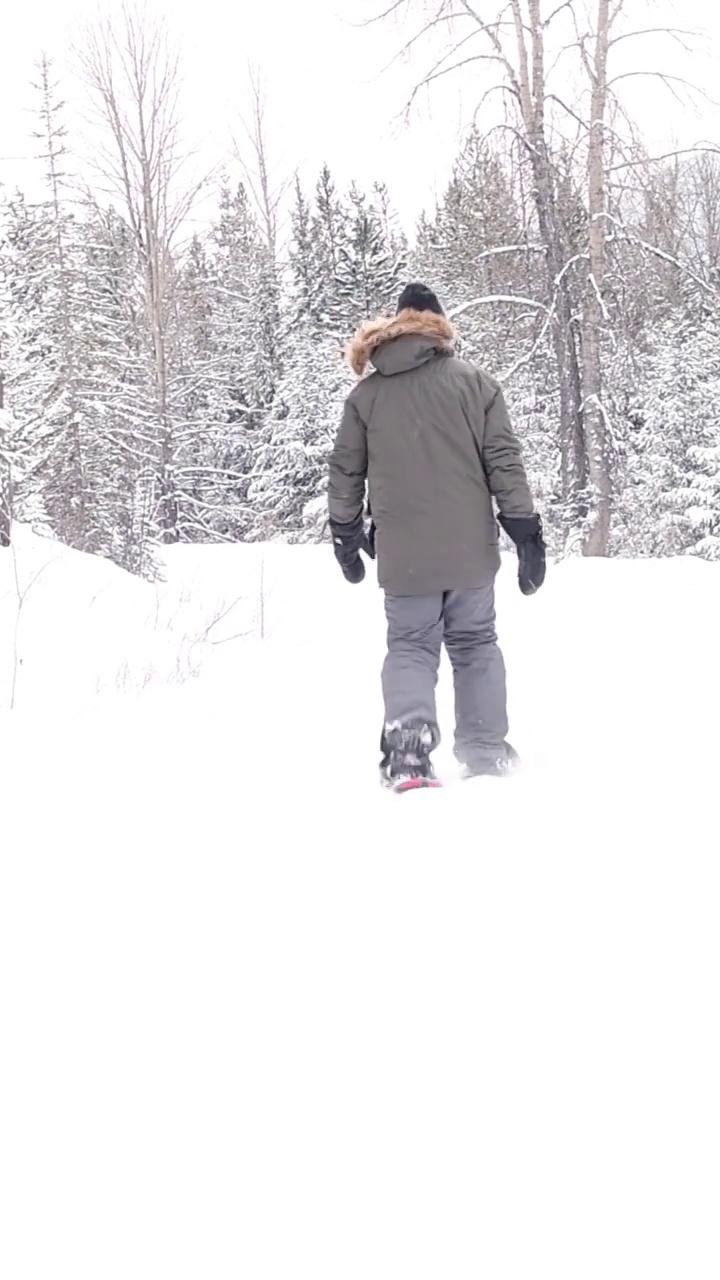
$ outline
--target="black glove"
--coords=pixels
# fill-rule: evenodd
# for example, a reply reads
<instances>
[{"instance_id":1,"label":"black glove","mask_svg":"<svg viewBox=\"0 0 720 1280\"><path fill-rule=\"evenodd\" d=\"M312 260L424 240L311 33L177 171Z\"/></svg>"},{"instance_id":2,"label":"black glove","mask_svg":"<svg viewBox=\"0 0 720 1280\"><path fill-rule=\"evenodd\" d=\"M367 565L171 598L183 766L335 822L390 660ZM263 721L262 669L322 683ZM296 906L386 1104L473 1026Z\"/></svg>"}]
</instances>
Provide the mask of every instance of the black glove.
<instances>
[{"instance_id":1,"label":"black glove","mask_svg":"<svg viewBox=\"0 0 720 1280\"><path fill-rule=\"evenodd\" d=\"M541 518L537 515L526 517L505 517L499 514L498 519L501 526L515 544L519 560L518 578L520 589L524 595L534 594L544 583L546 571L546 550L543 536Z\"/></svg>"},{"instance_id":2,"label":"black glove","mask_svg":"<svg viewBox=\"0 0 720 1280\"><path fill-rule=\"evenodd\" d=\"M365 566L360 556L361 551L371 559L375 556L374 546L368 538L362 513L351 522L343 523L332 520L329 521L335 555L346 579L353 584L361 583L365 576Z\"/></svg>"}]
</instances>

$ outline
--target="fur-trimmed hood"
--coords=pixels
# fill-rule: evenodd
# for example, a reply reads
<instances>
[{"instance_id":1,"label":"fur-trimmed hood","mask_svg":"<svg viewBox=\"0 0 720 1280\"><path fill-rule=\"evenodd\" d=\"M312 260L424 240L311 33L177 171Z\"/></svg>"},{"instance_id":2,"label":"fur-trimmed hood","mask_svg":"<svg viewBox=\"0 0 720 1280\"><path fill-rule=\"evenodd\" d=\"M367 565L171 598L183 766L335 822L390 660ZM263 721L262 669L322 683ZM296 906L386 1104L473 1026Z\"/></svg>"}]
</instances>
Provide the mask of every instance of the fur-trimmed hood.
<instances>
[{"instance_id":1,"label":"fur-trimmed hood","mask_svg":"<svg viewBox=\"0 0 720 1280\"><path fill-rule=\"evenodd\" d=\"M359 378L363 375L375 350L384 343L406 336L426 337L436 344L437 350L452 354L455 331L447 318L430 311L417 311L408 309L401 311L396 317L382 317L364 323L358 330L348 348L347 356L349 364Z\"/></svg>"}]
</instances>

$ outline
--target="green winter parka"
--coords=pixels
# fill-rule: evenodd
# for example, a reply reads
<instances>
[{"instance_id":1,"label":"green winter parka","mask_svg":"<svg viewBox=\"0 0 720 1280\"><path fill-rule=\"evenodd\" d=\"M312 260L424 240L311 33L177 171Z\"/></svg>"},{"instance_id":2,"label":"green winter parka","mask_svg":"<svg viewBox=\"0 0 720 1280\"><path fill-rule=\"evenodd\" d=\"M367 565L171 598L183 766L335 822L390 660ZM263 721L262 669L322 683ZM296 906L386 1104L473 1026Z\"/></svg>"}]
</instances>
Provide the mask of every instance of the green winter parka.
<instances>
[{"instance_id":1,"label":"green winter parka","mask_svg":"<svg viewBox=\"0 0 720 1280\"><path fill-rule=\"evenodd\" d=\"M349 348L348 360L360 380L348 397L329 465L329 513L332 521L352 522L363 509L366 481L375 526L379 584L391 595L416 595L477 588L492 582L500 563L493 498L503 516L531 516L533 507L519 444L511 426L501 388L487 373L454 356L454 331L448 319L433 312L405 310L396 317L368 322L360 328Z\"/></svg>"}]
</instances>

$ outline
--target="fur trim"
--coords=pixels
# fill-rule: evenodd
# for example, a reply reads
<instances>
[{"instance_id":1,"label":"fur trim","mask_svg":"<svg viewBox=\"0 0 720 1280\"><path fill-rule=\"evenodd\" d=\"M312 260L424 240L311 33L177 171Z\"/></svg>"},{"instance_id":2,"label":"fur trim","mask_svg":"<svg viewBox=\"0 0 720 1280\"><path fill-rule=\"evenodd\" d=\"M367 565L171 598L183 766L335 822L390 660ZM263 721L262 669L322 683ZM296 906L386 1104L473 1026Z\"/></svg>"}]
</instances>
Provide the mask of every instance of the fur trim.
<instances>
[{"instance_id":1,"label":"fur trim","mask_svg":"<svg viewBox=\"0 0 720 1280\"><path fill-rule=\"evenodd\" d=\"M430 311L417 311L407 308L394 317L382 317L364 323L358 330L348 349L347 355L349 364L358 377L363 375L373 352L383 343L407 335L417 335L437 340L440 349L451 351L455 332L447 318Z\"/></svg>"}]
</instances>

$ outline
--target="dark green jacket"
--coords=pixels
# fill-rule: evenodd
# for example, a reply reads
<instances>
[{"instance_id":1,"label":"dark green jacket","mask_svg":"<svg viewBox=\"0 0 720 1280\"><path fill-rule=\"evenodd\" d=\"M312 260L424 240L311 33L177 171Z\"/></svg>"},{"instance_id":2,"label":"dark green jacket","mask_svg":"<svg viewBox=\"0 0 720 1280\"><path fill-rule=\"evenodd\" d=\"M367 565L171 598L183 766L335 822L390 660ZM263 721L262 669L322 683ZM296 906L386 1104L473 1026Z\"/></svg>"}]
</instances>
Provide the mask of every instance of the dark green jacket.
<instances>
[{"instance_id":1,"label":"dark green jacket","mask_svg":"<svg viewBox=\"0 0 720 1280\"><path fill-rule=\"evenodd\" d=\"M528 516L534 511L518 441L512 430L500 386L484 372L453 356L453 329L447 319L430 312L403 311L395 319L370 322L359 330L349 352L350 363L361 379L348 397L329 465L329 515L340 523L355 519L363 507L367 479L376 535L379 585L393 595L429 594L488 585L499 568L498 532L492 498L504 516ZM376 371L362 378L369 360Z\"/></svg>"}]
</instances>

